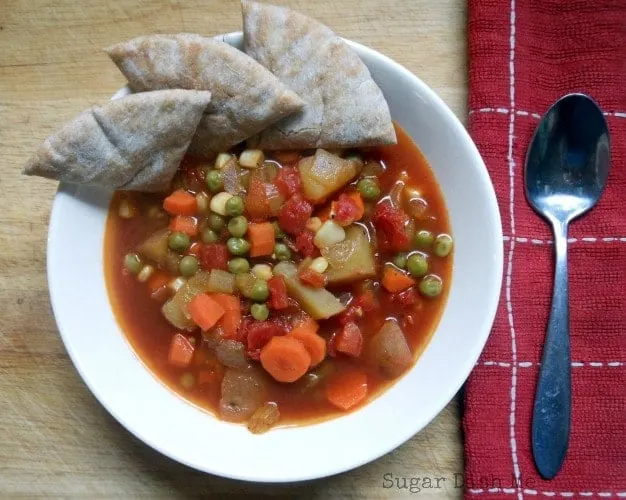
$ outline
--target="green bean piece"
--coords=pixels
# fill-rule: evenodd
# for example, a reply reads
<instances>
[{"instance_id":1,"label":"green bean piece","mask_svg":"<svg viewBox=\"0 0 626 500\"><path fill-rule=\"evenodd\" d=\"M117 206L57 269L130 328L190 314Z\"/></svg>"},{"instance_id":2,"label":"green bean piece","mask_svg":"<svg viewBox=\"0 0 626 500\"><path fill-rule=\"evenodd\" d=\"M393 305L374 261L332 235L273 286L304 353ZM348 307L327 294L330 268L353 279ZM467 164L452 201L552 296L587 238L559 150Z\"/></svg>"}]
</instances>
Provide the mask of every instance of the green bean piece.
<instances>
[{"instance_id":1,"label":"green bean piece","mask_svg":"<svg viewBox=\"0 0 626 500\"><path fill-rule=\"evenodd\" d=\"M364 200L371 201L376 200L380 195L381 191L376 181L370 178L365 179L361 179L358 183L357 188Z\"/></svg>"},{"instance_id":2,"label":"green bean piece","mask_svg":"<svg viewBox=\"0 0 626 500\"><path fill-rule=\"evenodd\" d=\"M393 262L394 265L401 269L405 269L407 262L407 254L402 252L403 253L399 253L394 257Z\"/></svg>"},{"instance_id":3,"label":"green bean piece","mask_svg":"<svg viewBox=\"0 0 626 500\"><path fill-rule=\"evenodd\" d=\"M451 236L447 234L443 233L435 237L433 248L433 252L439 257L445 257L449 255L452 250L453 246L453 241Z\"/></svg>"},{"instance_id":4,"label":"green bean piece","mask_svg":"<svg viewBox=\"0 0 626 500\"><path fill-rule=\"evenodd\" d=\"M239 238L244 236L247 230L248 226L248 222L245 216L240 215L232 218L228 223L227 228L231 235L235 237L239 237Z\"/></svg>"},{"instance_id":5,"label":"green bean piece","mask_svg":"<svg viewBox=\"0 0 626 500\"><path fill-rule=\"evenodd\" d=\"M195 256L191 255L187 255L180 260L179 266L179 270L181 274L185 277L190 277L196 274L199 268L199 264L198 260Z\"/></svg>"},{"instance_id":6,"label":"green bean piece","mask_svg":"<svg viewBox=\"0 0 626 500\"><path fill-rule=\"evenodd\" d=\"M168 244L169 248L175 251L179 252L183 252L189 247L190 243L190 239L188 235L184 233L180 232L174 232L169 235L168 240Z\"/></svg>"},{"instance_id":7,"label":"green bean piece","mask_svg":"<svg viewBox=\"0 0 626 500\"><path fill-rule=\"evenodd\" d=\"M250 310L251 314L255 320L260 321L264 321L268 319L269 315L269 309L267 305L263 304L256 303L251 306Z\"/></svg>"},{"instance_id":8,"label":"green bean piece","mask_svg":"<svg viewBox=\"0 0 626 500\"><path fill-rule=\"evenodd\" d=\"M228 263L228 269L232 274L236 274L247 273L250 268L249 262L245 258L239 257L231 259Z\"/></svg>"},{"instance_id":9,"label":"green bean piece","mask_svg":"<svg viewBox=\"0 0 626 500\"><path fill-rule=\"evenodd\" d=\"M277 221L273 221L272 224L274 229L275 239L280 239L284 238L285 234L280 227Z\"/></svg>"},{"instance_id":10,"label":"green bean piece","mask_svg":"<svg viewBox=\"0 0 626 500\"><path fill-rule=\"evenodd\" d=\"M443 284L442 279L438 276L434 274L430 274L424 277L423 277L419 284L419 290L421 294L427 297L432 298L436 297L441 294L443 288Z\"/></svg>"},{"instance_id":11,"label":"green bean piece","mask_svg":"<svg viewBox=\"0 0 626 500\"><path fill-rule=\"evenodd\" d=\"M249 298L257 302L263 302L268 298L269 294L269 288L267 283L263 280L256 280L253 284L250 290L249 294Z\"/></svg>"},{"instance_id":12,"label":"green bean piece","mask_svg":"<svg viewBox=\"0 0 626 500\"><path fill-rule=\"evenodd\" d=\"M130 253L125 255L124 262L124 266L130 273L134 274L138 274L142 267L142 263L140 258L138 254L134 253Z\"/></svg>"},{"instance_id":13,"label":"green bean piece","mask_svg":"<svg viewBox=\"0 0 626 500\"><path fill-rule=\"evenodd\" d=\"M429 265L426 256L418 252L410 255L407 260L407 270L415 277L421 277L427 274Z\"/></svg>"},{"instance_id":14,"label":"green bean piece","mask_svg":"<svg viewBox=\"0 0 626 500\"><path fill-rule=\"evenodd\" d=\"M226 225L226 221L224 217L214 212L211 212L208 217L208 223L210 228L217 232L221 231Z\"/></svg>"},{"instance_id":15,"label":"green bean piece","mask_svg":"<svg viewBox=\"0 0 626 500\"><path fill-rule=\"evenodd\" d=\"M280 261L289 260L291 257L291 252L289 248L286 244L282 243L276 243L274 249L274 254L276 259Z\"/></svg>"},{"instance_id":16,"label":"green bean piece","mask_svg":"<svg viewBox=\"0 0 626 500\"><path fill-rule=\"evenodd\" d=\"M208 244L217 242L219 240L219 236L213 229L207 228L203 230L201 237L203 242Z\"/></svg>"},{"instance_id":17,"label":"green bean piece","mask_svg":"<svg viewBox=\"0 0 626 500\"><path fill-rule=\"evenodd\" d=\"M242 198L238 196L233 196L227 200L225 204L225 210L227 215L233 217L243 214L244 210L244 203Z\"/></svg>"},{"instance_id":18,"label":"green bean piece","mask_svg":"<svg viewBox=\"0 0 626 500\"><path fill-rule=\"evenodd\" d=\"M222 189L223 185L223 181L221 172L214 170L209 170L206 175L206 183L208 188L211 193L217 193Z\"/></svg>"},{"instance_id":19,"label":"green bean piece","mask_svg":"<svg viewBox=\"0 0 626 500\"><path fill-rule=\"evenodd\" d=\"M416 246L421 249L430 249L434 241L434 237L433 233L427 230L419 230L415 235L414 241Z\"/></svg>"},{"instance_id":20,"label":"green bean piece","mask_svg":"<svg viewBox=\"0 0 626 500\"><path fill-rule=\"evenodd\" d=\"M237 256L246 254L249 250L250 246L249 242L242 238L231 237L227 241L227 247L229 251L232 255L237 255Z\"/></svg>"}]
</instances>

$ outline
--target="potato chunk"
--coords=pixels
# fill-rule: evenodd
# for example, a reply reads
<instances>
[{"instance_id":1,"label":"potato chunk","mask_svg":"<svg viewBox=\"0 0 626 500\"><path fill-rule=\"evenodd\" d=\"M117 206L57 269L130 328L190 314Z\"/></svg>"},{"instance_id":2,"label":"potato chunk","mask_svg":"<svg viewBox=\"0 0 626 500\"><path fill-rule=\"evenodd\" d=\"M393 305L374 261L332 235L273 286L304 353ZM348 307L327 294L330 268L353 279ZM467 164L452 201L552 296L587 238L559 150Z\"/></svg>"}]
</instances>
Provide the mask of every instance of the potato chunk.
<instances>
[{"instance_id":1,"label":"potato chunk","mask_svg":"<svg viewBox=\"0 0 626 500\"><path fill-rule=\"evenodd\" d=\"M406 371L411 365L413 357L403 332L397 322L392 320L387 320L376 334L371 338L368 351L371 362L386 376L390 378L397 377Z\"/></svg>"},{"instance_id":2,"label":"potato chunk","mask_svg":"<svg viewBox=\"0 0 626 500\"><path fill-rule=\"evenodd\" d=\"M358 165L355 161L343 159L322 149L318 149L314 156L305 158L300 161L298 166L301 178L303 191L307 199L315 203L320 203L333 193L341 188L357 175Z\"/></svg>"},{"instance_id":3,"label":"potato chunk","mask_svg":"<svg viewBox=\"0 0 626 500\"><path fill-rule=\"evenodd\" d=\"M345 229L346 235L345 240L322 250L322 254L328 259L329 266L327 274L329 284L342 284L368 278L375 277L376 273L375 261L370 244L364 229L357 225L352 225Z\"/></svg>"}]
</instances>

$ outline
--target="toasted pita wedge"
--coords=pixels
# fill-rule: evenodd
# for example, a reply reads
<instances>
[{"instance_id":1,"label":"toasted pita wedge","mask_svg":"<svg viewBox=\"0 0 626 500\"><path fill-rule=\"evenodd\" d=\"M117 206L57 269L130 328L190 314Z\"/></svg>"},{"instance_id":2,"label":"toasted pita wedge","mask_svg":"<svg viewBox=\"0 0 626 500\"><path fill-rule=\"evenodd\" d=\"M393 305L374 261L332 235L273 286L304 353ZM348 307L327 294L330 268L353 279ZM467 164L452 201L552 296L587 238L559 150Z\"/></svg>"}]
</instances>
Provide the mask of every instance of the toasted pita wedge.
<instances>
[{"instance_id":1,"label":"toasted pita wedge","mask_svg":"<svg viewBox=\"0 0 626 500\"><path fill-rule=\"evenodd\" d=\"M212 100L192 141L189 152L198 157L209 158L254 135L280 119L302 108L304 102L284 85L270 72L244 53L223 42L193 34L155 35L139 37L104 49L126 77L132 89L139 92L143 91L172 88L211 90Z\"/></svg>"},{"instance_id":2,"label":"toasted pita wedge","mask_svg":"<svg viewBox=\"0 0 626 500\"><path fill-rule=\"evenodd\" d=\"M209 91L165 90L130 95L110 102L102 106L95 106L84 112L47 139L24 168L23 174L40 176L65 182L103 186L109 188L155 192L167 189L188 147L211 96Z\"/></svg>"},{"instance_id":3,"label":"toasted pita wedge","mask_svg":"<svg viewBox=\"0 0 626 500\"><path fill-rule=\"evenodd\" d=\"M244 51L272 72L289 88L305 99L306 104L302 111L293 114L265 130L249 142L251 146L266 149L332 148L360 147L396 143L396 137L388 106L380 89L373 80L366 66L344 41L326 26L306 16L285 8L244 0L242 4L244 28Z\"/></svg>"}]
</instances>

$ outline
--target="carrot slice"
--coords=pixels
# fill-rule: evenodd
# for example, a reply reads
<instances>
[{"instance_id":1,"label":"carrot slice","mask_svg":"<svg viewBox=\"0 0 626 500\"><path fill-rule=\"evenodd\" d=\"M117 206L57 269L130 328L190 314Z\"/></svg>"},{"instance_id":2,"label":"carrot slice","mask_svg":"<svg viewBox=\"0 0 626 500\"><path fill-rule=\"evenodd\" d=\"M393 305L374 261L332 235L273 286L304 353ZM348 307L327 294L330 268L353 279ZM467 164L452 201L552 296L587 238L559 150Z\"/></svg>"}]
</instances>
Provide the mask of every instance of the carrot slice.
<instances>
[{"instance_id":1,"label":"carrot slice","mask_svg":"<svg viewBox=\"0 0 626 500\"><path fill-rule=\"evenodd\" d=\"M186 234L190 236L196 236L198 233L198 224L195 218L190 216L178 215L173 218L170 223L170 229L175 232L181 232Z\"/></svg>"},{"instance_id":2,"label":"carrot slice","mask_svg":"<svg viewBox=\"0 0 626 500\"><path fill-rule=\"evenodd\" d=\"M169 282L171 278L169 274L164 271L160 270L156 270L149 279L147 284L151 295L152 294L164 286Z\"/></svg>"},{"instance_id":3,"label":"carrot slice","mask_svg":"<svg viewBox=\"0 0 626 500\"><path fill-rule=\"evenodd\" d=\"M269 222L264 222L262 223L252 223L248 225L248 238L251 246L249 252L250 257L256 257L260 256L271 255L274 249L275 241L275 234L273 225Z\"/></svg>"},{"instance_id":4,"label":"carrot slice","mask_svg":"<svg viewBox=\"0 0 626 500\"><path fill-rule=\"evenodd\" d=\"M309 368L311 363L311 358L304 346L299 340L289 336L275 336L261 349L260 360L263 367L274 379L280 382L293 382L297 380L305 374Z\"/></svg>"},{"instance_id":5,"label":"carrot slice","mask_svg":"<svg viewBox=\"0 0 626 500\"><path fill-rule=\"evenodd\" d=\"M183 368L187 367L191 363L195 349L187 337L177 332L172 339L170 346L168 357L168 362L175 366Z\"/></svg>"},{"instance_id":6,"label":"carrot slice","mask_svg":"<svg viewBox=\"0 0 626 500\"><path fill-rule=\"evenodd\" d=\"M224 330L224 336L231 339L236 338L241 321L241 302L239 298L235 296L227 294L212 294L209 296L225 310L224 314L220 321L220 323Z\"/></svg>"},{"instance_id":7,"label":"carrot slice","mask_svg":"<svg viewBox=\"0 0 626 500\"><path fill-rule=\"evenodd\" d=\"M287 335L298 340L303 344L311 359L311 366L316 366L324 360L326 356L326 343L325 339L316 333L316 329L311 329L311 325L297 326Z\"/></svg>"},{"instance_id":8,"label":"carrot slice","mask_svg":"<svg viewBox=\"0 0 626 500\"><path fill-rule=\"evenodd\" d=\"M329 382L326 388L326 397L329 402L340 409L346 411L361 403L365 398L368 391L367 378L366 374L356 371L350 371L342 374Z\"/></svg>"},{"instance_id":9,"label":"carrot slice","mask_svg":"<svg viewBox=\"0 0 626 500\"><path fill-rule=\"evenodd\" d=\"M189 216L197 214L197 202L195 197L190 193L184 190L179 189L164 199L163 204L163 209L172 215L187 215Z\"/></svg>"},{"instance_id":10,"label":"carrot slice","mask_svg":"<svg viewBox=\"0 0 626 500\"><path fill-rule=\"evenodd\" d=\"M401 292L412 286L416 283L408 274L390 265L386 265L383 272L382 284L385 289L392 293Z\"/></svg>"},{"instance_id":11,"label":"carrot slice","mask_svg":"<svg viewBox=\"0 0 626 500\"><path fill-rule=\"evenodd\" d=\"M224 308L217 302L207 294L201 293L196 295L188 305L187 308L192 320L203 330L208 330L211 328L224 316L225 312Z\"/></svg>"}]
</instances>

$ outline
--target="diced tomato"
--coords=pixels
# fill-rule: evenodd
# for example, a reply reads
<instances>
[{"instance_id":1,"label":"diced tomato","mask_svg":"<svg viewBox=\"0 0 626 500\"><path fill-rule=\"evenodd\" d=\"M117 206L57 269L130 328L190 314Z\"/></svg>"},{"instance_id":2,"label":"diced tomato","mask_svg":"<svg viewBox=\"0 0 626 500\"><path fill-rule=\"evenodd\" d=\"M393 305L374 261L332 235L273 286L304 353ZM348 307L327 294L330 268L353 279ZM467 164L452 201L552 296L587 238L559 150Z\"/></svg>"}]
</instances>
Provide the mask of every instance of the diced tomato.
<instances>
[{"instance_id":1,"label":"diced tomato","mask_svg":"<svg viewBox=\"0 0 626 500\"><path fill-rule=\"evenodd\" d=\"M283 207L278 217L279 224L282 230L288 233L296 235L300 233L305 229L305 225L307 221L311 216L313 209L313 207L311 203L303 199L300 195L296 194L287 201Z\"/></svg>"},{"instance_id":2,"label":"diced tomato","mask_svg":"<svg viewBox=\"0 0 626 500\"><path fill-rule=\"evenodd\" d=\"M407 250L410 244L410 239L406 229L409 219L405 212L393 207L390 202L386 200L377 205L372 216L372 220L376 229L379 233L379 241L381 235L389 246L389 250L398 251Z\"/></svg>"},{"instance_id":3,"label":"diced tomato","mask_svg":"<svg viewBox=\"0 0 626 500\"><path fill-rule=\"evenodd\" d=\"M301 232L296 236L295 241L295 246L297 251L306 257L312 257L317 255L319 251L313 242L315 236L313 232L308 230L306 230Z\"/></svg>"},{"instance_id":4,"label":"diced tomato","mask_svg":"<svg viewBox=\"0 0 626 500\"><path fill-rule=\"evenodd\" d=\"M218 269L226 270L228 261L228 251L226 245L219 243L212 243L208 244L204 244L200 250L199 257L201 265L205 270Z\"/></svg>"},{"instance_id":5,"label":"diced tomato","mask_svg":"<svg viewBox=\"0 0 626 500\"><path fill-rule=\"evenodd\" d=\"M342 192L337 201L332 204L334 214L334 218L333 220L342 226L346 226L360 219L363 215L363 207L357 203L357 201L352 197Z\"/></svg>"},{"instance_id":6,"label":"diced tomato","mask_svg":"<svg viewBox=\"0 0 626 500\"><path fill-rule=\"evenodd\" d=\"M259 360L260 356L260 351L271 338L278 335L283 335L286 333L284 327L280 324L274 321L253 321L248 319L244 322L243 331L246 339L247 349L247 355L252 359Z\"/></svg>"},{"instance_id":7,"label":"diced tomato","mask_svg":"<svg viewBox=\"0 0 626 500\"><path fill-rule=\"evenodd\" d=\"M283 309L287 308L289 304L285 281L281 276L274 276L268 281L268 285L270 293L270 297L269 304L272 309Z\"/></svg>"},{"instance_id":8,"label":"diced tomato","mask_svg":"<svg viewBox=\"0 0 626 500\"><path fill-rule=\"evenodd\" d=\"M270 207L265 184L259 177L252 175L250 179L245 202L245 209L247 216L253 220L262 220L268 218L270 215Z\"/></svg>"},{"instance_id":9,"label":"diced tomato","mask_svg":"<svg viewBox=\"0 0 626 500\"><path fill-rule=\"evenodd\" d=\"M414 286L402 292L393 295L391 299L406 307L412 306L420 300L419 295Z\"/></svg>"},{"instance_id":10,"label":"diced tomato","mask_svg":"<svg viewBox=\"0 0 626 500\"><path fill-rule=\"evenodd\" d=\"M274 180L274 183L281 193L286 197L291 197L299 191L301 186L301 180L299 172L297 168L289 167L285 167L280 170L277 176Z\"/></svg>"},{"instance_id":11,"label":"diced tomato","mask_svg":"<svg viewBox=\"0 0 626 500\"><path fill-rule=\"evenodd\" d=\"M302 270L298 272L298 276L300 280L305 284L313 288L323 288L327 283L327 276L311 268L307 268Z\"/></svg>"},{"instance_id":12,"label":"diced tomato","mask_svg":"<svg viewBox=\"0 0 626 500\"><path fill-rule=\"evenodd\" d=\"M187 337L177 332L172 339L168 355L168 362L175 366L183 368L188 367L192 360L194 352L194 346Z\"/></svg>"},{"instance_id":13,"label":"diced tomato","mask_svg":"<svg viewBox=\"0 0 626 500\"><path fill-rule=\"evenodd\" d=\"M354 322L350 322L346 324L338 334L335 340L335 346L336 351L355 357L359 357L361 355L363 344L363 337L360 329Z\"/></svg>"},{"instance_id":14,"label":"diced tomato","mask_svg":"<svg viewBox=\"0 0 626 500\"><path fill-rule=\"evenodd\" d=\"M378 302L376 298L375 293L371 290L367 290L360 295L356 300L356 304L361 307L364 312L368 312L374 309L378 306Z\"/></svg>"},{"instance_id":15,"label":"diced tomato","mask_svg":"<svg viewBox=\"0 0 626 500\"><path fill-rule=\"evenodd\" d=\"M343 312L338 315L338 320L341 325L345 325L351 322L353 322L359 319L363 316L363 311L362 307L358 305L353 303L348 306Z\"/></svg>"}]
</instances>

